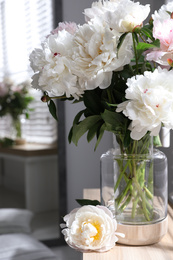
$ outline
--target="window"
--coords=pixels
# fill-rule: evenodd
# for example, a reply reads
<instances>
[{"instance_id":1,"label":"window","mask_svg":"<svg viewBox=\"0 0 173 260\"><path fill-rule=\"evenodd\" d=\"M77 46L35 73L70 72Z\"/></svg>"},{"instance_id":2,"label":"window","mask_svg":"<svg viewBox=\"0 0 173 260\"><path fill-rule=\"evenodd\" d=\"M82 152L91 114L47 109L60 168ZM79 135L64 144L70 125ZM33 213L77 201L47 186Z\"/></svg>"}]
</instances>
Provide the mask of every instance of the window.
<instances>
[{"instance_id":1,"label":"window","mask_svg":"<svg viewBox=\"0 0 173 260\"><path fill-rule=\"evenodd\" d=\"M29 55L34 48L39 48L41 42L45 37L53 28L53 7L52 0L0 0L0 81L2 81L4 76L12 78L15 82L19 83L25 80L30 79L32 75L32 71L29 64ZM25 121L23 128L25 137L28 142L35 142L50 143L55 141L57 137L57 124L50 114L46 105L40 101L41 91L37 91L32 89L32 93L35 99L31 106L35 109L30 115L30 119ZM0 137L6 136L9 123L7 118L0 118Z\"/></svg>"}]
</instances>

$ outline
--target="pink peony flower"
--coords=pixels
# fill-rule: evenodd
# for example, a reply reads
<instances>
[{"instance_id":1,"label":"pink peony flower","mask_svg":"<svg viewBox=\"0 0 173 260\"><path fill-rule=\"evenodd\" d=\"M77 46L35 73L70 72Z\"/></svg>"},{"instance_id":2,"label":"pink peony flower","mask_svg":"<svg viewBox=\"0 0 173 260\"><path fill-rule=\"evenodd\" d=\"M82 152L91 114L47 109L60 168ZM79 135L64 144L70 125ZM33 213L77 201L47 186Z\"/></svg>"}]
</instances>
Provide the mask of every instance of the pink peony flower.
<instances>
[{"instance_id":1,"label":"pink peony flower","mask_svg":"<svg viewBox=\"0 0 173 260\"><path fill-rule=\"evenodd\" d=\"M154 49L148 52L146 56L146 59L150 61L154 61L158 63L163 66L169 66L169 62L168 61L169 59L173 59L173 19L167 19L162 22L158 20L155 20L154 22L153 35L155 38L160 40L160 48L158 49Z\"/></svg>"},{"instance_id":2,"label":"pink peony flower","mask_svg":"<svg viewBox=\"0 0 173 260\"><path fill-rule=\"evenodd\" d=\"M65 30L71 34L74 35L78 27L77 27L76 23L72 22L66 23L68 22L60 22L58 25L58 27L51 31L51 34L58 34L59 31Z\"/></svg>"}]
</instances>

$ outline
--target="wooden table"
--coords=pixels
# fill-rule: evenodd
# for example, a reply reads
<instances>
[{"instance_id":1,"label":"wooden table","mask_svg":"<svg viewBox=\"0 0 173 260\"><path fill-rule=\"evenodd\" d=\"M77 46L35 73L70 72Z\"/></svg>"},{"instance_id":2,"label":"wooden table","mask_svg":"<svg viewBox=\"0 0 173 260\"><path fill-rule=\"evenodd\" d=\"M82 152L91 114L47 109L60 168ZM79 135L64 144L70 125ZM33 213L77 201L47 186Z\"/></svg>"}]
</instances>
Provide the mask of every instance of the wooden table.
<instances>
[{"instance_id":1,"label":"wooden table","mask_svg":"<svg viewBox=\"0 0 173 260\"><path fill-rule=\"evenodd\" d=\"M168 232L162 240L158 243L153 245L147 246L127 246L118 244L117 243L113 249L107 252L103 253L84 253L83 256L83 260L173 260L173 208L169 204L168 206ZM99 200L100 198L99 193L99 189L84 189L84 194L83 194L85 199L95 199Z\"/></svg>"}]
</instances>

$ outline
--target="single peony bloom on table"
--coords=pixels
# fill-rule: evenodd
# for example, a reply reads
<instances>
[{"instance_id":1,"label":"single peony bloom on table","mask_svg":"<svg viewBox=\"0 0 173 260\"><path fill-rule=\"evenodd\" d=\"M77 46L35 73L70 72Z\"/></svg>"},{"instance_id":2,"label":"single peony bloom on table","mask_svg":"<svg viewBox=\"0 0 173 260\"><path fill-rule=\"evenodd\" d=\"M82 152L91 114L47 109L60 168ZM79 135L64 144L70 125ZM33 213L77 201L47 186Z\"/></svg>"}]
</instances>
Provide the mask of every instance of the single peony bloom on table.
<instances>
[{"instance_id":1,"label":"single peony bloom on table","mask_svg":"<svg viewBox=\"0 0 173 260\"><path fill-rule=\"evenodd\" d=\"M109 250L115 246L115 242L119 239L115 235L125 236L115 232L117 228L117 223L112 214L110 210L103 206L94 206L88 205L80 208L76 208L63 218L67 225L61 224L61 228L65 227L62 232L68 245L72 248L82 252L96 251L97 252L105 252Z\"/></svg>"},{"instance_id":2,"label":"single peony bloom on table","mask_svg":"<svg viewBox=\"0 0 173 260\"><path fill-rule=\"evenodd\" d=\"M128 79L127 82L126 96L127 101L119 104L116 110L118 112L123 111L124 115L128 117L132 122L130 126L131 134L131 138L135 140L140 140L149 130L151 133L151 135L156 136L158 135L162 125L169 129L173 129L173 86L172 88L173 76L172 71L168 71L167 69L162 69L159 67L153 73L145 71L144 75L138 75Z\"/></svg>"}]
</instances>

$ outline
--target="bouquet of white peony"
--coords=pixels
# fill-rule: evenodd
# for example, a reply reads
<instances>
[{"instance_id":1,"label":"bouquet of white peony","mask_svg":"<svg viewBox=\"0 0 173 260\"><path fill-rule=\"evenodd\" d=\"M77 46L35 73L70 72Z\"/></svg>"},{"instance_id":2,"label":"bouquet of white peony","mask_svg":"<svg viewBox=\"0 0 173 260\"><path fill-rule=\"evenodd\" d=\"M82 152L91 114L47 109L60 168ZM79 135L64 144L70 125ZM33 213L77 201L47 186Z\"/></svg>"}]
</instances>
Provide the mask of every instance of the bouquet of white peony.
<instances>
[{"instance_id":1,"label":"bouquet of white peony","mask_svg":"<svg viewBox=\"0 0 173 260\"><path fill-rule=\"evenodd\" d=\"M119 132L131 139L138 140L148 133L154 136L158 135L162 125L166 126L169 130L173 128L173 95L172 80L173 52L172 50L173 22L172 18L173 2L162 6L160 10L155 12L149 22L144 25L143 22L149 14L150 10L149 4L144 6L129 0L120 0L100 1L93 3L91 8L85 9L84 12L86 22L82 25L77 25L74 23L59 23L58 27L47 36L42 44L40 49L34 49L30 56L31 66L35 73L33 76L32 87L44 91L43 101L47 102L51 113L56 117L54 109L55 109L52 99L56 98L72 100L75 102L83 102L85 106L84 110L79 112L75 119L69 135L69 141L73 141L76 145L81 136L88 131L87 138L89 142L95 135L97 138L96 148L101 139L104 131Z\"/></svg>"},{"instance_id":2,"label":"bouquet of white peony","mask_svg":"<svg viewBox=\"0 0 173 260\"><path fill-rule=\"evenodd\" d=\"M77 144L81 136L87 132L87 139L89 143L96 135L96 149L105 131L109 131L117 135L117 141L120 146L121 153L126 156L126 165L121 164L121 159L117 160L121 173L115 185L114 191L116 192L122 179L126 186L115 201L119 212L123 211L129 203L133 204L132 217L139 212L143 214L146 221L151 221L153 217L153 208L152 201L153 197L152 176L150 185L146 186L145 179L145 163L150 145L149 136L154 136L154 145L160 145L159 134L162 125L168 129L173 129L173 15L173 2L163 6L152 14L148 22L143 24L150 12L150 6L127 0L100 0L93 3L91 7L84 10L85 22L82 26L72 22L59 23L58 27L49 34L42 43L41 48L33 50L30 56L31 67L34 71L32 87L44 91L42 101L47 103L51 114L56 118L56 111L53 99L67 100L84 103L85 108L75 116L69 136L69 141ZM135 154L141 155L136 161Z\"/></svg>"}]
</instances>

